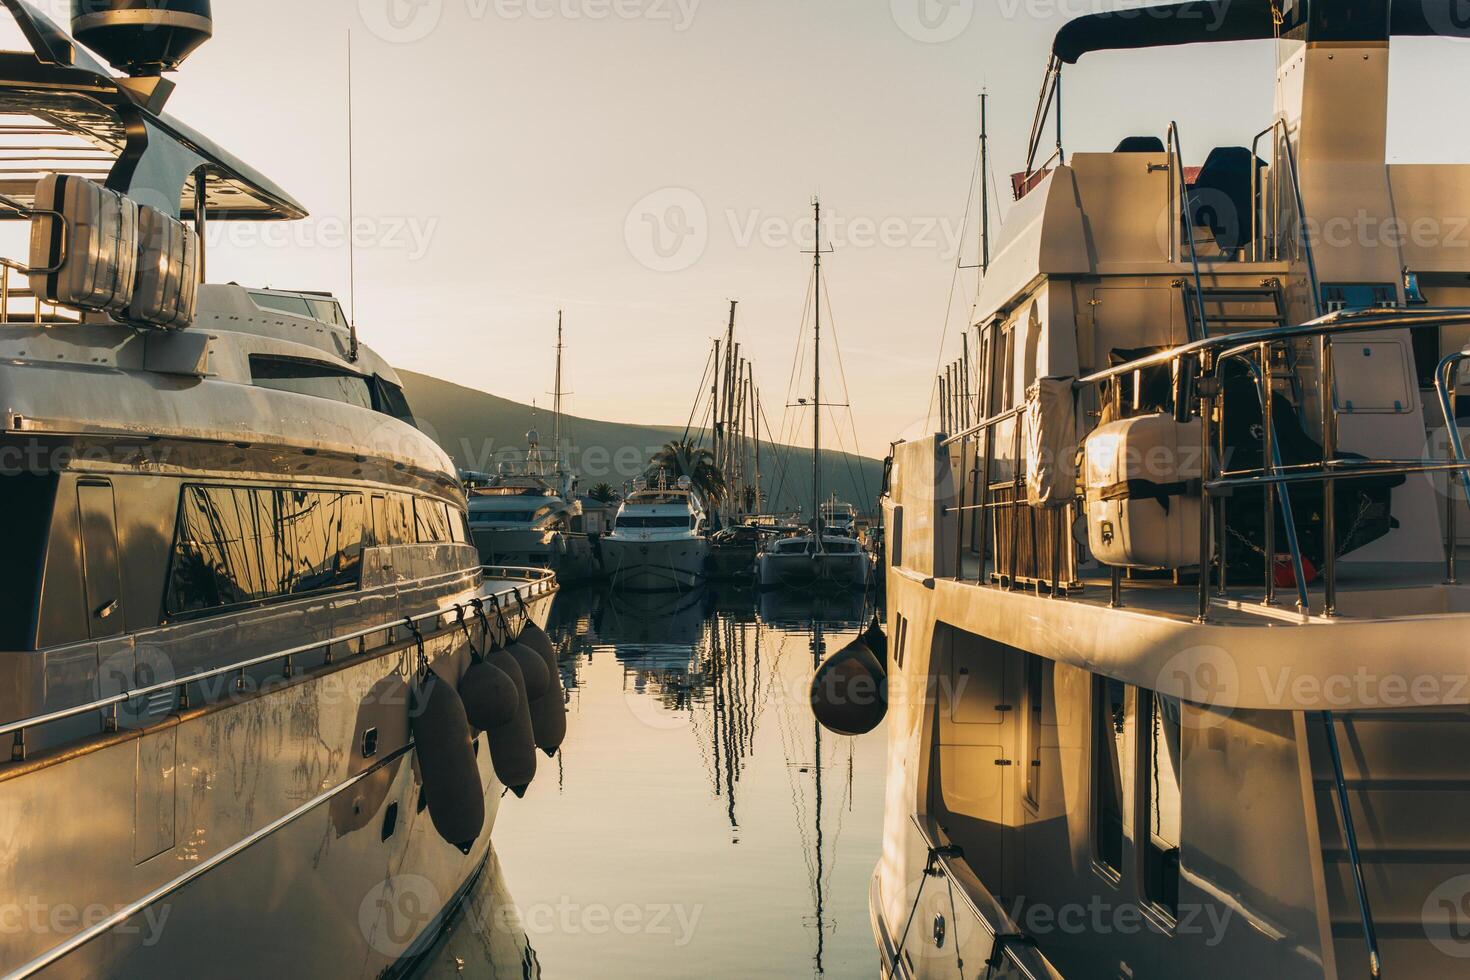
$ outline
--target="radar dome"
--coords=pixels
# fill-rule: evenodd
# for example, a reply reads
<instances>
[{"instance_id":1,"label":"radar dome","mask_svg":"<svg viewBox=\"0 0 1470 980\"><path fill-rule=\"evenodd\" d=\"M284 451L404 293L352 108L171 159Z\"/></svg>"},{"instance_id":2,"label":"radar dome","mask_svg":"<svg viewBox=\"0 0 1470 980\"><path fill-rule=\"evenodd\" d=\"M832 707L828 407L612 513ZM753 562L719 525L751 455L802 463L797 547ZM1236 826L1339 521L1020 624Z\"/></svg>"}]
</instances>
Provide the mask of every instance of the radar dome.
<instances>
[{"instance_id":1,"label":"radar dome","mask_svg":"<svg viewBox=\"0 0 1470 980\"><path fill-rule=\"evenodd\" d=\"M72 30L77 39L107 60L113 67L131 76L153 76L176 69L199 47L212 36L213 26L210 0L72 0Z\"/></svg>"}]
</instances>

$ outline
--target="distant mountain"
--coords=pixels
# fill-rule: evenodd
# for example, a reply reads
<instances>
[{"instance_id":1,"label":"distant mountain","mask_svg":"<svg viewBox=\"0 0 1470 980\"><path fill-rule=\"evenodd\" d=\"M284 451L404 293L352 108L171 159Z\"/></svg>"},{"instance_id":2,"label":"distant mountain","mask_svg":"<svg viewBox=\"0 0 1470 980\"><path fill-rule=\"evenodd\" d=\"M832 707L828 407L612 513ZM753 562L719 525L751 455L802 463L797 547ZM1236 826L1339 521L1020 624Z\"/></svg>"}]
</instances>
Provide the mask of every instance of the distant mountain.
<instances>
[{"instance_id":1,"label":"distant mountain","mask_svg":"<svg viewBox=\"0 0 1470 980\"><path fill-rule=\"evenodd\" d=\"M550 412L421 374L399 370L405 392L422 429L435 438L461 469L491 472L502 461L521 458L525 451L527 431L535 425L544 444L552 442ZM580 475L584 490L603 481L620 490L626 482L641 474L650 456L667 442L683 435L683 426L650 426L568 417L564 421L572 468ZM809 506L811 481L810 449L762 446L762 475L767 494L780 494L768 504L770 510L783 512ZM881 461L824 451L822 479L825 494L833 491L865 512L873 512L881 483Z\"/></svg>"}]
</instances>

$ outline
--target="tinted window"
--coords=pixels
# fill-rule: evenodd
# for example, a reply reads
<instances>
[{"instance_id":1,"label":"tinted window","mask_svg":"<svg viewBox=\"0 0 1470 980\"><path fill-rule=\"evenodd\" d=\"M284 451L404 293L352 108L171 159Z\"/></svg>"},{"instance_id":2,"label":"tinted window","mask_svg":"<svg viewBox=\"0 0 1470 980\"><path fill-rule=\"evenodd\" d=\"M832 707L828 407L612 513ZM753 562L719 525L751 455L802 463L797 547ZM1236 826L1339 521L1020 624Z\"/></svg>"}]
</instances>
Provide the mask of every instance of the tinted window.
<instances>
[{"instance_id":1,"label":"tinted window","mask_svg":"<svg viewBox=\"0 0 1470 980\"><path fill-rule=\"evenodd\" d=\"M410 406L401 388L379 376L374 376L374 382L377 398L375 407L377 411L416 426Z\"/></svg>"},{"instance_id":2,"label":"tinted window","mask_svg":"<svg viewBox=\"0 0 1470 980\"><path fill-rule=\"evenodd\" d=\"M414 498L413 503L416 536L419 543L438 543L451 541L446 504L425 498Z\"/></svg>"},{"instance_id":3,"label":"tinted window","mask_svg":"<svg viewBox=\"0 0 1470 980\"><path fill-rule=\"evenodd\" d=\"M11 650L30 649L35 639L35 617L57 479L51 475L9 474L0 477L0 502L6 521L5 544L6 559L0 563L0 649Z\"/></svg>"},{"instance_id":4,"label":"tinted window","mask_svg":"<svg viewBox=\"0 0 1470 980\"><path fill-rule=\"evenodd\" d=\"M1178 699L1152 693L1141 693L1147 700L1147 726L1143 729L1147 821L1145 856L1145 893L1150 900L1173 915L1177 915L1179 889L1182 799L1180 786L1181 752L1181 705Z\"/></svg>"},{"instance_id":5,"label":"tinted window","mask_svg":"<svg viewBox=\"0 0 1470 980\"><path fill-rule=\"evenodd\" d=\"M384 545L389 544L386 501L383 495L372 495L372 516L370 540L373 545Z\"/></svg>"},{"instance_id":6,"label":"tinted window","mask_svg":"<svg viewBox=\"0 0 1470 980\"><path fill-rule=\"evenodd\" d=\"M406 494L388 494L386 502L386 536L383 540L384 544L394 545L415 543L417 539L415 532L411 499Z\"/></svg>"},{"instance_id":7,"label":"tinted window","mask_svg":"<svg viewBox=\"0 0 1470 980\"><path fill-rule=\"evenodd\" d=\"M166 613L174 616L357 585L360 579L364 510L362 495L336 492L190 486L183 490L166 602Z\"/></svg>"},{"instance_id":8,"label":"tinted window","mask_svg":"<svg viewBox=\"0 0 1470 980\"><path fill-rule=\"evenodd\" d=\"M312 312L306 301L300 297L275 295L264 293L251 293L250 295L255 304L262 309L306 317L313 317Z\"/></svg>"},{"instance_id":9,"label":"tinted window","mask_svg":"<svg viewBox=\"0 0 1470 980\"><path fill-rule=\"evenodd\" d=\"M467 519L465 512L454 508L449 508L449 520L451 539L456 543L466 543L469 539Z\"/></svg>"},{"instance_id":10,"label":"tinted window","mask_svg":"<svg viewBox=\"0 0 1470 980\"><path fill-rule=\"evenodd\" d=\"M634 516L621 516L617 522L617 527L621 529L634 528L678 528L685 529L694 527L694 518L685 516Z\"/></svg>"},{"instance_id":11,"label":"tinted window","mask_svg":"<svg viewBox=\"0 0 1470 980\"><path fill-rule=\"evenodd\" d=\"M314 318L325 323L346 328L348 324L339 304L335 300L315 299L306 301Z\"/></svg>"},{"instance_id":12,"label":"tinted window","mask_svg":"<svg viewBox=\"0 0 1470 980\"><path fill-rule=\"evenodd\" d=\"M373 407L371 390L367 379L329 364L302 359L257 355L251 355L250 362L253 383L261 387L320 397L369 409Z\"/></svg>"},{"instance_id":13,"label":"tinted window","mask_svg":"<svg viewBox=\"0 0 1470 980\"><path fill-rule=\"evenodd\" d=\"M1125 688L1122 683L1098 675L1094 681L1093 738L1093 794L1095 855L1099 863L1118 873L1122 870L1124 835L1123 800L1124 773L1127 769Z\"/></svg>"}]
</instances>

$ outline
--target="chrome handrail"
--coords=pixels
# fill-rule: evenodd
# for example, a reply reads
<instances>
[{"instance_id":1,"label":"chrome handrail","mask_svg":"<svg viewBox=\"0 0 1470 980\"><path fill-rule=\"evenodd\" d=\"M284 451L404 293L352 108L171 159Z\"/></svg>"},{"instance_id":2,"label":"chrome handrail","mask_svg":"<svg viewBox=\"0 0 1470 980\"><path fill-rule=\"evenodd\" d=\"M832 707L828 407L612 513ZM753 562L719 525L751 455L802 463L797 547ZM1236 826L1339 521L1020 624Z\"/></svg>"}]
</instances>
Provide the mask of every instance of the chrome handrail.
<instances>
[{"instance_id":1,"label":"chrome handrail","mask_svg":"<svg viewBox=\"0 0 1470 980\"><path fill-rule=\"evenodd\" d=\"M460 614L465 608L461 603L413 616L399 618L364 629L311 642L287 649L134 689L93 701L0 725L0 735L22 735L27 730L110 708L157 693L183 688L190 684L229 674L239 673L254 667L347 643L402 626ZM532 587L529 591L536 595L546 595L546 587L555 584L555 573L549 570L508 566L481 566L482 585L488 580L524 580ZM518 587L512 590L518 597L521 591Z\"/></svg>"},{"instance_id":2,"label":"chrome handrail","mask_svg":"<svg viewBox=\"0 0 1470 980\"><path fill-rule=\"evenodd\" d=\"M1279 148L1284 151L1303 248L1303 256L1306 262L1313 303L1313 309L1319 317L1322 313L1322 299L1311 235L1308 229L1298 170L1285 120L1278 118L1272 125L1256 135L1251 144L1252 164L1252 244L1253 258L1259 262L1262 258L1260 244L1264 229L1260 227L1259 215L1264 203L1259 177L1259 168L1255 164L1259 142L1263 137L1280 132L1282 137L1279 143L1273 141L1273 161ZM1273 179L1272 185L1276 198L1273 202L1271 229L1272 247L1271 260L1279 260L1280 182Z\"/></svg>"},{"instance_id":3,"label":"chrome handrail","mask_svg":"<svg viewBox=\"0 0 1470 980\"><path fill-rule=\"evenodd\" d=\"M1168 131L1168 143L1169 166L1175 175L1170 194L1172 200L1173 190L1178 190L1183 219L1183 226L1188 238L1195 299L1195 308L1199 318L1199 336L1190 337L1195 341L1207 337L1208 333L1198 252L1196 242L1196 233L1182 157L1182 146L1177 121L1171 121ZM1171 245L1171 253L1177 253L1177 234ZM1193 320L1185 325L1193 333ZM1171 213L1169 220L1172 227L1173 217Z\"/></svg>"},{"instance_id":4,"label":"chrome handrail","mask_svg":"<svg viewBox=\"0 0 1470 980\"><path fill-rule=\"evenodd\" d=\"M1348 852L1365 943L1368 949L1370 976L1375 980L1381 976L1381 962L1374 921L1362 867L1361 857L1345 779L1333 712L1324 710L1321 714L1325 725L1326 737L1333 770L1336 805L1340 812L1345 845Z\"/></svg>"}]
</instances>

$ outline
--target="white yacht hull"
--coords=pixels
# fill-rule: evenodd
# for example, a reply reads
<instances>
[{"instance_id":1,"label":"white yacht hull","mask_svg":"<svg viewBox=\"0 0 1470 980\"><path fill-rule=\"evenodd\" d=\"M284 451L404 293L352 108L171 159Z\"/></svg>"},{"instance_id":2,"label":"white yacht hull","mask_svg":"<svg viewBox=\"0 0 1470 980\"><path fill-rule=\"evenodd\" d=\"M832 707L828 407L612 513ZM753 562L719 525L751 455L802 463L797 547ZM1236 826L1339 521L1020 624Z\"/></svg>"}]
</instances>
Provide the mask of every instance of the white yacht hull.
<instances>
[{"instance_id":1,"label":"white yacht hull","mask_svg":"<svg viewBox=\"0 0 1470 980\"><path fill-rule=\"evenodd\" d=\"M466 855L441 839L421 805L421 784L407 723L407 691L400 673L416 656L411 641L361 653L343 644L336 664L302 663L296 676L253 692L176 710L76 749L47 753L0 770L7 806L0 809L0 835L11 843L11 858L0 869L0 892L29 904L32 927L0 930L0 963L24 976L162 976L202 972L219 976L324 976L372 978L396 975L430 945L486 863L502 791L483 738L476 738L477 762L486 811L485 827ZM457 678L468 664L468 649L449 618L446 630L427 640L427 655L440 677ZM527 600L530 618L545 623L554 590ZM89 939L84 930L126 910L132 912ZM376 748L364 759L366 730L376 731ZM233 675L219 679L228 692Z\"/></svg>"},{"instance_id":2,"label":"white yacht hull","mask_svg":"<svg viewBox=\"0 0 1470 980\"><path fill-rule=\"evenodd\" d=\"M692 589L704 582L707 574L708 542L701 538L684 538L673 540L620 540L614 536L602 539L601 548L604 571L615 587L635 591L662 591Z\"/></svg>"},{"instance_id":3,"label":"white yacht hull","mask_svg":"<svg viewBox=\"0 0 1470 980\"><path fill-rule=\"evenodd\" d=\"M873 563L870 555L861 551L856 553L811 555L807 553L783 554L766 553L759 557L757 565L759 586L763 589L800 588L847 590L866 589L871 579Z\"/></svg>"}]
</instances>

